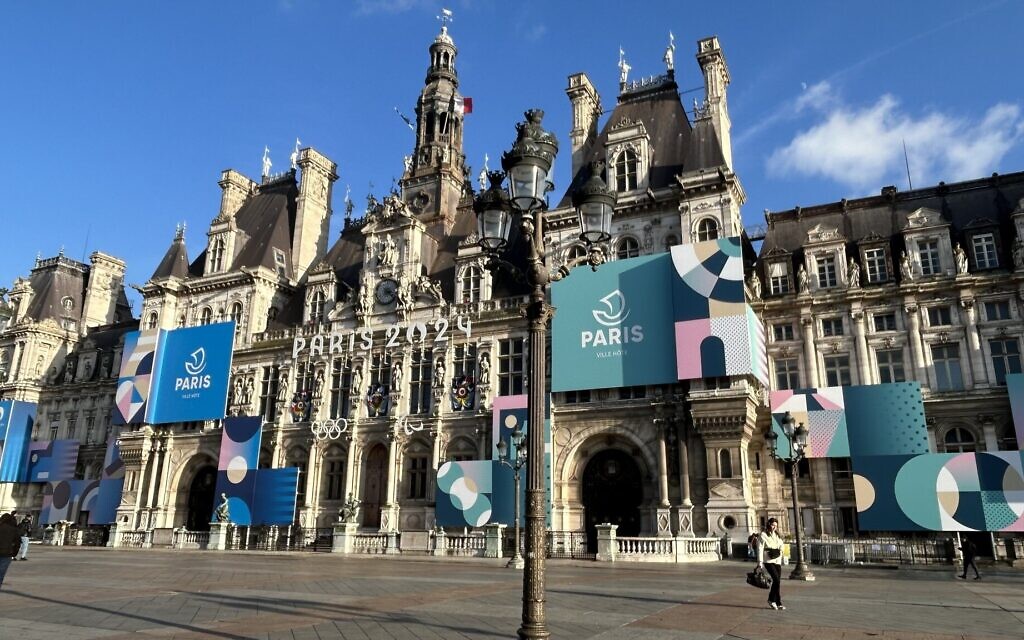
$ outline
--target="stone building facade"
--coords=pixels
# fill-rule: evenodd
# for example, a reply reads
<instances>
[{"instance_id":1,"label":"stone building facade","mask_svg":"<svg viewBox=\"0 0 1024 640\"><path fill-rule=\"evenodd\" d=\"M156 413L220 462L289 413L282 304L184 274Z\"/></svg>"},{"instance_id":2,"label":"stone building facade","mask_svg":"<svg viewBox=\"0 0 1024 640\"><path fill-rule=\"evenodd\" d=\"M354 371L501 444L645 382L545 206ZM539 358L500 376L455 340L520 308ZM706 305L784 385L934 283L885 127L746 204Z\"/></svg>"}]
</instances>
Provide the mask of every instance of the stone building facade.
<instances>
[{"instance_id":1,"label":"stone building facade","mask_svg":"<svg viewBox=\"0 0 1024 640\"><path fill-rule=\"evenodd\" d=\"M526 393L524 286L485 267L471 204L477 188L463 153L464 125L454 42L445 27L429 46L429 71L416 103L416 139L397 189L379 199L371 194L361 217L346 198L341 236L329 238L336 164L311 147L296 152L291 170L253 180L232 169L221 174L222 201L194 258L181 228L141 292L143 303L137 322L109 298L119 287L124 264L98 253L89 267L60 257L38 263L31 278L15 282L0 339L3 396L40 402L36 437L96 439L107 429L124 333L137 327L170 329L233 320L236 325L228 414L261 416L265 422L260 467L299 467L296 523L304 527L328 527L349 495L361 500L359 523L369 531L424 531L434 527L434 475L442 461L488 458L494 397ZM602 100L586 73L569 76L571 183L547 215L546 251L552 269L584 259L570 196L601 160L606 181L618 194L611 239L604 248L610 260L662 253L674 244L743 236L750 295L768 330L772 380L779 387L921 380L937 450L1010 447L1009 409L999 375L1020 370L1019 249L1024 173L901 193L889 187L876 197L770 214L759 255L743 231L741 211L747 195L733 169L727 95L730 73L717 37L699 40L695 59L704 78L704 98L686 112L675 79L674 46L666 50L664 74L632 81L624 60L616 103L601 127ZM751 376L664 385L555 393L552 398L553 467L552 528L592 533L597 522L616 522L620 535L744 536L769 516L787 516L790 496L784 467L769 458L762 436L769 422L766 389ZM221 435L219 421L128 427L119 437L127 472L117 523L126 529L208 528ZM849 463L819 460L800 470L801 515L812 533L838 534L856 531ZM75 327L61 326L63 315L35 317L29 292L41 290L35 278L51 266L88 282ZM40 493L16 489L0 494L0 507L39 511ZM450 396L468 378L475 382L474 402L456 409ZM103 448L84 446L81 455L82 474L93 474ZM107 298L88 292L100 273L110 275ZM901 250L911 264L901 276ZM329 438L325 425L345 426Z\"/></svg>"}]
</instances>

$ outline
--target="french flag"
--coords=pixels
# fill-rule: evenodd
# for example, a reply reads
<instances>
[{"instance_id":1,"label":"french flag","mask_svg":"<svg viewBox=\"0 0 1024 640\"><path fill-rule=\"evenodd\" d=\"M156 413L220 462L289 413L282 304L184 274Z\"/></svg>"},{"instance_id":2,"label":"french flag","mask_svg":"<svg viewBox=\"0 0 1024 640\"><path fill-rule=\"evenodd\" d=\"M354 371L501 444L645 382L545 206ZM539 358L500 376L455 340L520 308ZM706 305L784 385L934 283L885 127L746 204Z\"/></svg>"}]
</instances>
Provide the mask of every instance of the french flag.
<instances>
[{"instance_id":1,"label":"french flag","mask_svg":"<svg viewBox=\"0 0 1024 640\"><path fill-rule=\"evenodd\" d=\"M455 112L461 115L473 113L473 99L469 97L456 96L455 99L454 106Z\"/></svg>"}]
</instances>

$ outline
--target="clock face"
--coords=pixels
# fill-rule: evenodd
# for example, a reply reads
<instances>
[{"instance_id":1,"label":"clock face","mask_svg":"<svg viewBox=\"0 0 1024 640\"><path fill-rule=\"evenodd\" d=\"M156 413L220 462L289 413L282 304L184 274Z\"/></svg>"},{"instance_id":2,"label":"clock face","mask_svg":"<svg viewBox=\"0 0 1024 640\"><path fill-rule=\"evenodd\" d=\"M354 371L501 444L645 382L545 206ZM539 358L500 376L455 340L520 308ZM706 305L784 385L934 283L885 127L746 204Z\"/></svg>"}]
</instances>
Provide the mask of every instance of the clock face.
<instances>
[{"instance_id":1,"label":"clock face","mask_svg":"<svg viewBox=\"0 0 1024 640\"><path fill-rule=\"evenodd\" d=\"M378 283L375 293L375 297L378 303L385 305L390 304L396 300L398 288L398 283L392 279L385 279Z\"/></svg>"}]
</instances>

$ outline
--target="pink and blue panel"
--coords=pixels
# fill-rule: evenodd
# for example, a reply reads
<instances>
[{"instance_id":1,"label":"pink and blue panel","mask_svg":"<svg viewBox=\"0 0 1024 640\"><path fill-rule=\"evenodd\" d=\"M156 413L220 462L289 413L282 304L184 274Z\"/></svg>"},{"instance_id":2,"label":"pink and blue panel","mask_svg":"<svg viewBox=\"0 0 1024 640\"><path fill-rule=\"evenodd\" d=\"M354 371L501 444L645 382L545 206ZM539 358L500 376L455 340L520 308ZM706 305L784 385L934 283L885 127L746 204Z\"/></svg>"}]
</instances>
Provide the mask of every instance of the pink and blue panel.
<instances>
[{"instance_id":1,"label":"pink and blue panel","mask_svg":"<svg viewBox=\"0 0 1024 640\"><path fill-rule=\"evenodd\" d=\"M494 497L493 488L494 467L500 465L496 461L460 461L444 463L438 470L435 518L437 525L453 527L481 527L491 521Z\"/></svg>"},{"instance_id":2,"label":"pink and blue panel","mask_svg":"<svg viewBox=\"0 0 1024 640\"><path fill-rule=\"evenodd\" d=\"M251 525L256 488L256 480L262 431L262 419L258 417L228 417L223 420L222 438L218 464L217 483L215 493L215 503L211 507L211 514L215 505L220 503L220 496L223 492L227 497L231 521L238 525Z\"/></svg>"},{"instance_id":3,"label":"pink and blue panel","mask_svg":"<svg viewBox=\"0 0 1024 640\"><path fill-rule=\"evenodd\" d=\"M282 468L256 470L255 503L253 509L252 525L274 525L285 526L293 524L295 520L296 499L298 482L298 467L284 467Z\"/></svg>"},{"instance_id":4,"label":"pink and blue panel","mask_svg":"<svg viewBox=\"0 0 1024 640\"><path fill-rule=\"evenodd\" d=\"M30 444L28 455L27 482L53 482L73 479L80 443L76 440L37 441Z\"/></svg>"}]
</instances>

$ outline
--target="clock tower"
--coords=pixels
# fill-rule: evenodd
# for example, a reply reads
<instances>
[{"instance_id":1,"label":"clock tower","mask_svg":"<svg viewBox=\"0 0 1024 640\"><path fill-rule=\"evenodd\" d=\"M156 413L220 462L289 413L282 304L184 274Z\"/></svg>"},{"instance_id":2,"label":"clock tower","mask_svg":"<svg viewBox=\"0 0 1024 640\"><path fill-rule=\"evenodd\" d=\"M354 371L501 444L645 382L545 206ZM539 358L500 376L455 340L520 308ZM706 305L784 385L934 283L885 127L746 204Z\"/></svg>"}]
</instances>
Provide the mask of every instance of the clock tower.
<instances>
[{"instance_id":1,"label":"clock tower","mask_svg":"<svg viewBox=\"0 0 1024 640\"><path fill-rule=\"evenodd\" d=\"M463 98L458 92L458 77L455 66L457 49L444 24L429 49L430 63L423 88L416 104L416 141L411 157L407 158L405 171L401 180L403 198L416 218L440 235L448 235L455 221L456 211L463 196L467 170L463 150Z\"/></svg>"}]
</instances>

